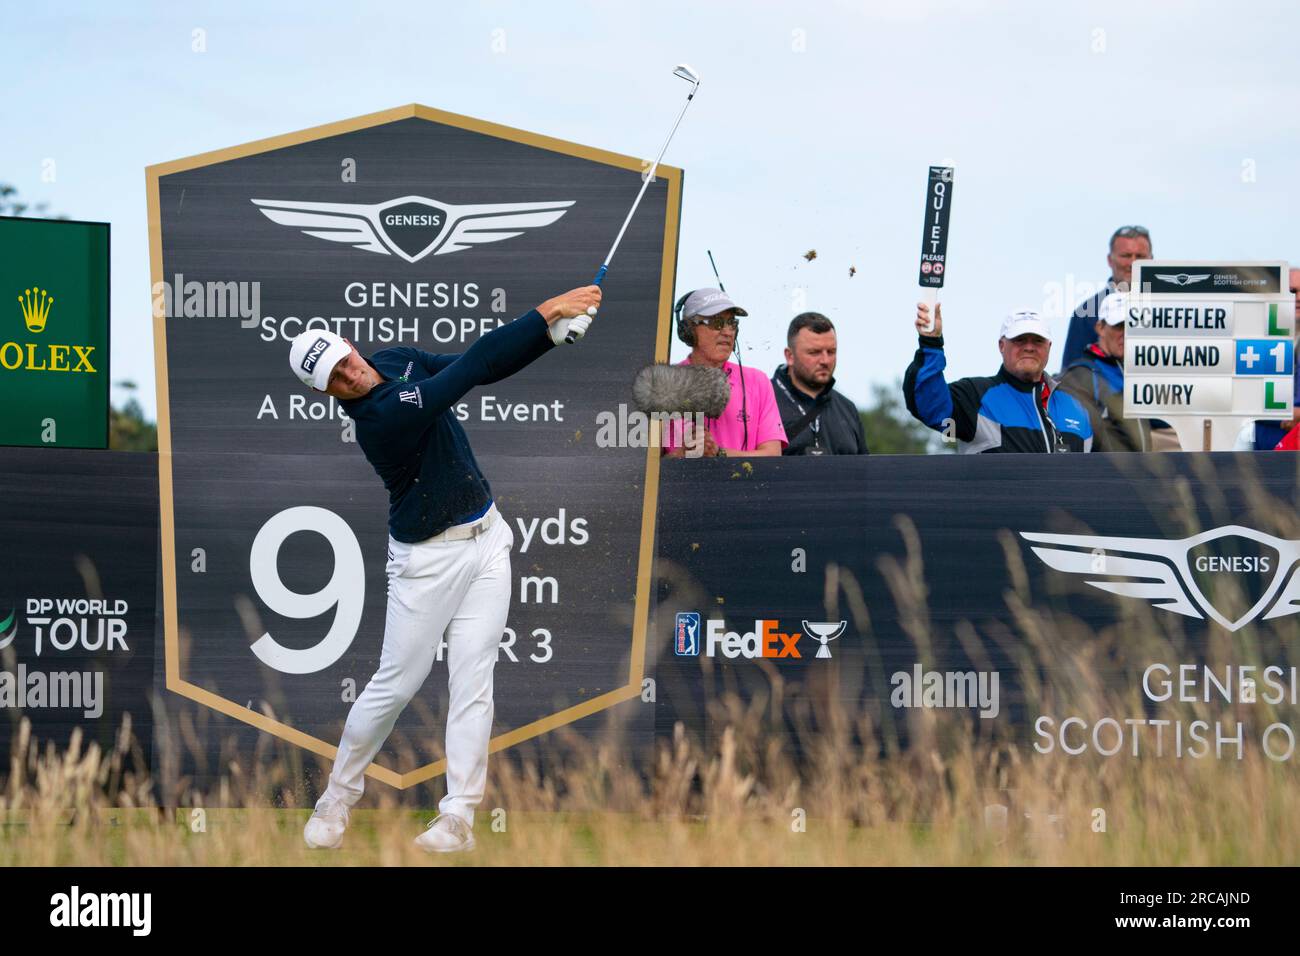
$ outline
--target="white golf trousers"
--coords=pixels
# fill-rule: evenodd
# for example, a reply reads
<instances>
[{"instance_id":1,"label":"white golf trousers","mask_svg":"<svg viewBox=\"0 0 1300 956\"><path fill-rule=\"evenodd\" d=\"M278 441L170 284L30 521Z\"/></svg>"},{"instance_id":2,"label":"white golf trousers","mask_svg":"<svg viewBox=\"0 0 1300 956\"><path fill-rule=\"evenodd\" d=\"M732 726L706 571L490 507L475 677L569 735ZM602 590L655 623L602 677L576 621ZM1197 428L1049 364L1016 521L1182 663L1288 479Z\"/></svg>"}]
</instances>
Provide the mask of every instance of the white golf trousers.
<instances>
[{"instance_id":1,"label":"white golf trousers","mask_svg":"<svg viewBox=\"0 0 1300 956\"><path fill-rule=\"evenodd\" d=\"M364 773L391 732L400 713L424 684L433 664L438 645L446 633L450 699L445 737L447 794L439 803L439 812L460 816L472 825L475 808L484 796L493 713L493 672L508 613L512 587L510 552L515 539L508 523L492 505L493 525L477 537L452 542L429 540L410 545L389 538L387 618L379 667L348 714L326 791L318 803L337 798L350 808L363 796Z\"/></svg>"}]
</instances>

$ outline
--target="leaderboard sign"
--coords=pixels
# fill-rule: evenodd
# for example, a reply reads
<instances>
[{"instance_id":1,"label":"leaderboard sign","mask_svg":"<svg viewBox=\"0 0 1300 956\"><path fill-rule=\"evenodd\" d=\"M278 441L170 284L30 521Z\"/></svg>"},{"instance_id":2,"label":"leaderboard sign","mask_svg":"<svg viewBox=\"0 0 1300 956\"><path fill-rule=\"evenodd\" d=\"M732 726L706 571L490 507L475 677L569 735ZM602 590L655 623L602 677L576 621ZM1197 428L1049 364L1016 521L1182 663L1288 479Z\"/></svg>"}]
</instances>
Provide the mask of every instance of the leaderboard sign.
<instances>
[{"instance_id":1,"label":"leaderboard sign","mask_svg":"<svg viewBox=\"0 0 1300 956\"><path fill-rule=\"evenodd\" d=\"M106 449L108 442L109 374L109 223L0 217L0 358L0 445Z\"/></svg>"},{"instance_id":2,"label":"leaderboard sign","mask_svg":"<svg viewBox=\"0 0 1300 956\"><path fill-rule=\"evenodd\" d=\"M329 329L347 338L365 356L396 346L455 355L554 295L589 283L643 181L638 159L416 105L151 167L148 171L159 413L164 622L167 689L245 725L216 724L205 742L212 767L229 733L251 747L263 731L329 759L348 711L378 666L385 627L389 496L358 445L355 424L335 399L304 387L289 368L290 343L303 330ZM553 349L515 375L469 391L445 413L463 426L496 503L514 535L512 602L497 659L494 749L507 747L640 695L659 460L656 448L598 443L598 415L617 414L638 369L666 358L682 171L661 165L625 235L618 262L605 281L601 313L582 342ZM371 768L372 777L404 789L440 774L448 662L456 652L439 633L428 634L437 654L431 675Z\"/></svg>"},{"instance_id":3,"label":"leaderboard sign","mask_svg":"<svg viewBox=\"0 0 1300 956\"><path fill-rule=\"evenodd\" d=\"M1294 396L1294 298L1287 286L1287 263L1158 262L1148 261L1135 264L1134 293L1129 298L1125 330L1125 416L1167 419L1177 430L1184 450L1214 450L1231 450L1241 425L1248 420L1290 420Z\"/></svg>"}]
</instances>

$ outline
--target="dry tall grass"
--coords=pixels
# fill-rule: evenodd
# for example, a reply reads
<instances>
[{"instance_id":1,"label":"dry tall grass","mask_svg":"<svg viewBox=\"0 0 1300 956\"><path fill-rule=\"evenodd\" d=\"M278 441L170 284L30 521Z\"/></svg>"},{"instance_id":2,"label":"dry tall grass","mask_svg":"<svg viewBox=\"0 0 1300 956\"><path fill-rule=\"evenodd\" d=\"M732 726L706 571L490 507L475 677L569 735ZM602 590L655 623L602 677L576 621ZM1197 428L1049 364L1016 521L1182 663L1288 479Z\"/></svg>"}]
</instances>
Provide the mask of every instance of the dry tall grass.
<instances>
[{"instance_id":1,"label":"dry tall grass","mask_svg":"<svg viewBox=\"0 0 1300 956\"><path fill-rule=\"evenodd\" d=\"M803 776L780 771L784 759L769 752L760 772L747 756L765 745L741 729L727 729L715 751L705 753L680 731L661 749L648 782L604 746L579 747L563 767L542 778L516 761L494 760L493 784L475 825L480 849L470 856L430 859L410 844L427 816L380 796L375 809L357 809L342 852L310 852L300 840L308 809L158 809L145 780L127 780L110 801L103 786L115 758L95 749L40 753L10 779L3 802L0 865L404 865L409 864L664 865L985 865L989 864L1104 865L1294 865L1300 858L1300 789L1294 763L1276 763L1248 752L1244 761L1031 758L1016 747L965 744L945 754L913 752L885 759L829 748ZM231 803L260 803L280 782L273 764L247 777L246 790L230 788ZM1093 830L1098 807L1106 811L1105 832ZM1008 807L1005 825L999 819L997 806Z\"/></svg>"}]
</instances>

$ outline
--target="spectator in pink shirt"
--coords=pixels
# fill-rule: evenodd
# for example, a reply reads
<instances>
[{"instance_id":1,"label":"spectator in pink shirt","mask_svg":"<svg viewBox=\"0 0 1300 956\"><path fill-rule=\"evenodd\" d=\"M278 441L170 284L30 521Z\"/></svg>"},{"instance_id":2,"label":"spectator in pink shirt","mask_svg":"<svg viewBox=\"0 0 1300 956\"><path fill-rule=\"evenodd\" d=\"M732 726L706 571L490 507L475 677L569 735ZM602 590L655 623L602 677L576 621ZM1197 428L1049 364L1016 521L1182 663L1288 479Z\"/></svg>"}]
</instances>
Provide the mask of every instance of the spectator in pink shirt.
<instances>
[{"instance_id":1,"label":"spectator in pink shirt","mask_svg":"<svg viewBox=\"0 0 1300 956\"><path fill-rule=\"evenodd\" d=\"M721 417L705 420L704 456L780 456L787 440L770 379L759 370L746 368L728 361L737 341L739 317L748 315L719 289L707 288L693 291L678 304L677 336L693 350L681 364L703 365L724 370L731 387L730 399ZM681 458L684 453L681 423L671 423L667 454Z\"/></svg>"}]
</instances>

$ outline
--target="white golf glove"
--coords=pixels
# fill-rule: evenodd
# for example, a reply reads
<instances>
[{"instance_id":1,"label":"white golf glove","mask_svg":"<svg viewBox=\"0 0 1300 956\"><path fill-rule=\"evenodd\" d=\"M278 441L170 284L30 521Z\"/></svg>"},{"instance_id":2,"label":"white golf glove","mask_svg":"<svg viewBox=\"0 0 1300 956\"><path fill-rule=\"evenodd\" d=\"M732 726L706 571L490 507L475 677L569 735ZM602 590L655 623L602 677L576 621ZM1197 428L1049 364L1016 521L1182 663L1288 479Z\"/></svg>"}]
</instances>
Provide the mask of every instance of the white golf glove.
<instances>
[{"instance_id":1,"label":"white golf glove","mask_svg":"<svg viewBox=\"0 0 1300 956\"><path fill-rule=\"evenodd\" d=\"M575 342L582 339L596 314L596 309L593 307L588 309L587 315L559 319L549 327L548 333L552 341L557 345L566 344L566 337L571 332L575 337Z\"/></svg>"}]
</instances>

